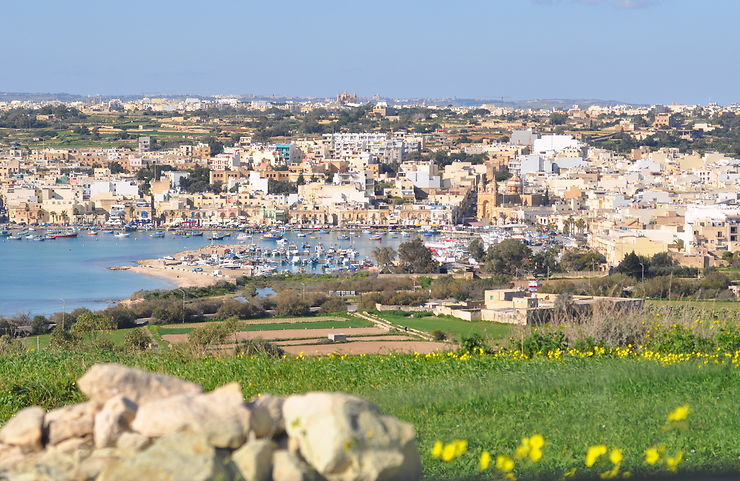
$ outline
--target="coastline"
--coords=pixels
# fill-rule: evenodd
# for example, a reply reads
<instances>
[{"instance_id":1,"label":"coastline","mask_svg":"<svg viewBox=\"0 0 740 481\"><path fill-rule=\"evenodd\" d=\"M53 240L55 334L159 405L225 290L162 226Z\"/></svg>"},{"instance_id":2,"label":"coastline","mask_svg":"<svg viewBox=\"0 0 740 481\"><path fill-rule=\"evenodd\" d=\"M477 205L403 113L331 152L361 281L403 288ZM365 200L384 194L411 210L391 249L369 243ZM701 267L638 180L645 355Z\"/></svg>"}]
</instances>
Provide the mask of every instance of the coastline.
<instances>
[{"instance_id":1,"label":"coastline","mask_svg":"<svg viewBox=\"0 0 740 481\"><path fill-rule=\"evenodd\" d=\"M176 287L208 287L222 280L233 282L239 277L246 275L251 275L251 269L235 269L226 271L205 265L197 266L203 270L199 272L194 272L191 267L183 265L180 261L160 259L144 259L136 262L135 266L119 266L109 267L110 270L128 271L163 278L169 281ZM179 252L171 255L177 259L190 255L197 256L203 253L212 253L218 250L242 247L237 245L218 245L218 247L212 246L205 246L195 250ZM220 275L213 275L214 270L220 270Z\"/></svg>"}]
</instances>

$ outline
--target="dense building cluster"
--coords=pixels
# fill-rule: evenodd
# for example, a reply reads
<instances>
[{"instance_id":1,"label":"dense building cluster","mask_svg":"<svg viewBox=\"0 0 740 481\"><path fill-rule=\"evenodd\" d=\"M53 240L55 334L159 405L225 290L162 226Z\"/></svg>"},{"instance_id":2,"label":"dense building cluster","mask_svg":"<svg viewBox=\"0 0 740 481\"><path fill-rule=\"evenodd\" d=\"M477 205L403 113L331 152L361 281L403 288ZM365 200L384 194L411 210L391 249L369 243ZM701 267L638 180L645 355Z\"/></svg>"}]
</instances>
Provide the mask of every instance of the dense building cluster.
<instances>
[{"instance_id":1,"label":"dense building cluster","mask_svg":"<svg viewBox=\"0 0 740 481\"><path fill-rule=\"evenodd\" d=\"M734 153L691 148L691 142L707 147L703 136L723 127L710 120L738 115L738 106L593 106L558 111L486 105L472 107L393 105L382 101L360 104L356 96L341 94L336 100L275 102L229 98L149 99L73 102L63 105L87 115L158 113L159 129L152 133L140 126L124 132L132 141L116 145L77 147L6 144L0 148L0 216L14 224L152 224L160 226L234 227L248 225L409 226L495 228L555 231L578 239L605 256L609 265L617 265L629 251L648 256L667 251L684 264L702 268L722 258L723 253L740 250L740 161ZM207 120L193 114L242 107L252 112L280 112L284 115L358 111L381 126L371 131L303 132L266 138L254 129L230 128L231 135L205 140ZM44 104L15 102L0 104L0 112L40 109ZM176 146L161 146L163 133L187 133ZM409 128L388 129L407 117L407 111L422 112ZM123 129L104 125L95 128L96 135ZM36 122L52 121L55 114L35 115ZM688 143L689 148L673 145L667 139ZM327 124L318 115L316 125Z\"/></svg>"}]
</instances>

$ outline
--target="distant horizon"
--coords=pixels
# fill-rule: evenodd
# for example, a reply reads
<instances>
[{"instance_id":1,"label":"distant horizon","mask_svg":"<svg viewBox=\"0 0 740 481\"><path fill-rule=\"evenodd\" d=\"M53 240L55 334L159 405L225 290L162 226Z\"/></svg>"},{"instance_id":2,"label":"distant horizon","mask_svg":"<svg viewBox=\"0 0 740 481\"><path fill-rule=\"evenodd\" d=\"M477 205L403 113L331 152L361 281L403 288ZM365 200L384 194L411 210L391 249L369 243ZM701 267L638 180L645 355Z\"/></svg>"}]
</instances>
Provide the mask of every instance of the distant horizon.
<instances>
[{"instance_id":1,"label":"distant horizon","mask_svg":"<svg viewBox=\"0 0 740 481\"><path fill-rule=\"evenodd\" d=\"M498 97L472 97L460 95L431 97L427 96L399 96L380 94L365 95L349 89L323 96L292 94L265 94L245 92L239 93L168 92L162 91L131 93L86 93L63 91L10 91L0 90L0 102L2 97L25 96L65 96L85 98L101 97L105 98L158 97L199 97L210 98L227 97L265 99L333 99L339 94L345 92L364 100L376 98L383 100L428 100L432 101L451 100L465 100L504 104L502 105L526 102L549 101L581 101L605 103L620 105L646 106L655 105L671 105L658 102L647 103L641 102L634 102L621 99L593 98L539 97L534 96L518 98L505 97L503 101ZM727 104L732 105L738 102Z\"/></svg>"}]
</instances>

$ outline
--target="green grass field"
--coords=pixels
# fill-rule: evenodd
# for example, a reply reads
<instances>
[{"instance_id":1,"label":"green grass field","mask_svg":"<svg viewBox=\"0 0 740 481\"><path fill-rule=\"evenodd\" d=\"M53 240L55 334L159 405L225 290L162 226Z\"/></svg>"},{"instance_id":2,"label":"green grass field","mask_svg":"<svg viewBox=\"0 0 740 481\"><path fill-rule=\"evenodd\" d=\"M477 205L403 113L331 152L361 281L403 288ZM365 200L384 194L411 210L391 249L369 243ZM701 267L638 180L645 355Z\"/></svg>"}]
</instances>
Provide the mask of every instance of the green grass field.
<instances>
[{"instance_id":1,"label":"green grass field","mask_svg":"<svg viewBox=\"0 0 740 481\"><path fill-rule=\"evenodd\" d=\"M261 331L274 330L297 329L303 329L309 331L313 329L335 329L348 328L373 327L370 322L355 318L351 318L346 321L328 321L306 322L271 323L265 324L242 324L240 331ZM161 326L158 332L162 335L175 334L186 334L192 332L195 328L187 328L169 327Z\"/></svg>"},{"instance_id":2,"label":"green grass field","mask_svg":"<svg viewBox=\"0 0 740 481\"><path fill-rule=\"evenodd\" d=\"M449 334L454 338L458 338L469 336L474 334L478 334L487 339L504 339L509 337L513 333L514 327L511 325L493 322L476 322L466 321L449 316L427 316L419 318L415 317L407 317L407 313L385 311L387 312L377 312L376 315L394 324L419 330L429 332L439 329Z\"/></svg>"},{"instance_id":3,"label":"green grass field","mask_svg":"<svg viewBox=\"0 0 740 481\"><path fill-rule=\"evenodd\" d=\"M317 390L344 391L367 397L377 403L382 410L416 425L427 480L496 479L495 473L476 474L480 452L487 449L492 455L512 453L522 437L538 433L546 439L541 462L516 467L518 479L557 479L570 468L578 467L576 476L597 477L600 471L584 469L584 455L589 446L602 443L623 449L625 458L621 466L637 475L652 472L643 462L644 448L662 442L668 452L684 451L681 471L736 471L740 465L740 417L736 408L740 393L740 371L737 367L689 362L668 366L641 359L602 358L553 360L516 360L474 356L466 361L455 357L373 356L328 359L220 358L185 358L153 353L140 354L35 352L0 358L0 421L5 421L20 408L35 404L50 408L83 400L73 381L95 362L113 361L176 375L202 384L207 391L231 381L239 381L246 397L268 392L286 394ZM460 438L469 442L467 453L449 464L431 458L430 449L437 440L447 442ZM688 403L691 409L687 432L661 432L667 415L673 408Z\"/></svg>"}]
</instances>

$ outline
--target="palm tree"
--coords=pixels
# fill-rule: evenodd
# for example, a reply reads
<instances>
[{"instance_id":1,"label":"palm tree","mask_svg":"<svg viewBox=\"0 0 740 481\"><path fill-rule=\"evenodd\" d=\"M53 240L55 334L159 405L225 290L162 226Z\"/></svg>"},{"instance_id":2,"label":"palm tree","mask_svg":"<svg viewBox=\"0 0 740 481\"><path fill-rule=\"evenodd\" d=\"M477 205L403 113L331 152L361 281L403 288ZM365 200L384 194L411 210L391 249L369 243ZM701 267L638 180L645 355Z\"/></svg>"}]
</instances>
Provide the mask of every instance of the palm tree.
<instances>
[{"instance_id":1,"label":"palm tree","mask_svg":"<svg viewBox=\"0 0 740 481\"><path fill-rule=\"evenodd\" d=\"M576 228L578 229L579 233L583 233L587 226L586 222L583 218L579 218L575 223Z\"/></svg>"}]
</instances>

